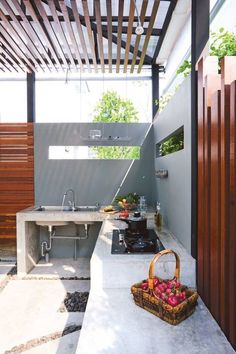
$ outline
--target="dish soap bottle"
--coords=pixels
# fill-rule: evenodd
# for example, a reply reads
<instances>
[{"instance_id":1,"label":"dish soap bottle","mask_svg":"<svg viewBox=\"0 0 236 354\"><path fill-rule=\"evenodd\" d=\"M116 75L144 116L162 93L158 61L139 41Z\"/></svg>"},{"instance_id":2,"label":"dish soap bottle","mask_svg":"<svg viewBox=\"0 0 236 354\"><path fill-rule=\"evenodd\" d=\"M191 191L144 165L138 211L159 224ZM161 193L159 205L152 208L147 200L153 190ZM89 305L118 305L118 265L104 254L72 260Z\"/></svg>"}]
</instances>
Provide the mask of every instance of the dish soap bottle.
<instances>
[{"instance_id":1,"label":"dish soap bottle","mask_svg":"<svg viewBox=\"0 0 236 354\"><path fill-rule=\"evenodd\" d=\"M161 207L159 202L157 202L156 207L156 212L154 217L155 223L156 226L158 231L161 232L162 228L162 222Z\"/></svg>"}]
</instances>

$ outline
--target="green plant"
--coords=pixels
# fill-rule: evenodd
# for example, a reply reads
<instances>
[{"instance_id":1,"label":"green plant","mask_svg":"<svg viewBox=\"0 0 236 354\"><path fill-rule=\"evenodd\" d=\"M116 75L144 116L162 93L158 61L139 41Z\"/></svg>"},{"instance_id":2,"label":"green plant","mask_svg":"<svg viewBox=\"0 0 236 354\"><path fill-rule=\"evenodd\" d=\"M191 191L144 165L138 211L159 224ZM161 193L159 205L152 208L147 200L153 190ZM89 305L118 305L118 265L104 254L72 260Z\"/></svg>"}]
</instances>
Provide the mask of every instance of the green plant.
<instances>
[{"instance_id":1,"label":"green plant","mask_svg":"<svg viewBox=\"0 0 236 354\"><path fill-rule=\"evenodd\" d=\"M158 99L160 100L155 100L155 104L158 105L158 111L159 113L163 111L163 110L170 100L172 98L173 94L174 93L167 93L163 95Z\"/></svg>"},{"instance_id":2,"label":"green plant","mask_svg":"<svg viewBox=\"0 0 236 354\"><path fill-rule=\"evenodd\" d=\"M132 192L122 196L121 195L117 195L114 200L114 204L120 207L120 208L124 209L128 207L133 205L133 206L138 204L140 196L136 193L132 193Z\"/></svg>"},{"instance_id":3,"label":"green plant","mask_svg":"<svg viewBox=\"0 0 236 354\"><path fill-rule=\"evenodd\" d=\"M117 92L113 91L106 91L102 96L95 109L95 116L93 122L115 123L122 122L127 123L134 122L138 122L137 112L132 102L129 100L122 99ZM140 159L140 147L136 146L124 147L126 146L97 146L92 148L97 157L101 159Z\"/></svg>"},{"instance_id":4,"label":"green plant","mask_svg":"<svg viewBox=\"0 0 236 354\"><path fill-rule=\"evenodd\" d=\"M184 132L182 131L172 136L162 143L160 144L159 149L159 154L160 156L164 156L174 152L176 152L184 148Z\"/></svg>"},{"instance_id":5,"label":"green plant","mask_svg":"<svg viewBox=\"0 0 236 354\"><path fill-rule=\"evenodd\" d=\"M184 77L186 77L190 74L191 70L191 62L189 60L185 60L183 63L178 69L176 73L179 74L183 73Z\"/></svg>"},{"instance_id":6,"label":"green plant","mask_svg":"<svg viewBox=\"0 0 236 354\"><path fill-rule=\"evenodd\" d=\"M137 112L132 102L129 100L122 99L117 92L113 91L108 91L103 93L102 97L98 103L95 109L95 116L92 122L103 122L110 123L123 122L125 123L136 122L138 121Z\"/></svg>"},{"instance_id":7,"label":"green plant","mask_svg":"<svg viewBox=\"0 0 236 354\"><path fill-rule=\"evenodd\" d=\"M223 27L221 28L220 28L218 32L211 32L211 36L210 53L211 56L217 56L219 60L220 61L223 57L228 56L235 56L236 54L236 34L233 32L226 31Z\"/></svg>"},{"instance_id":8,"label":"green plant","mask_svg":"<svg viewBox=\"0 0 236 354\"><path fill-rule=\"evenodd\" d=\"M218 32L211 32L210 38L210 42L209 55L212 56L217 56L219 61L219 65L222 58L226 56L236 56L236 34L233 32L226 31L223 27L221 27ZM177 69L177 74L179 74L183 73L184 77L186 77L190 74L191 70L191 61L189 60L185 60L181 66Z\"/></svg>"},{"instance_id":9,"label":"green plant","mask_svg":"<svg viewBox=\"0 0 236 354\"><path fill-rule=\"evenodd\" d=\"M125 146L93 146L92 148L97 158L102 159L133 159L135 160L140 158L140 147L138 146L129 146L131 147Z\"/></svg>"}]
</instances>

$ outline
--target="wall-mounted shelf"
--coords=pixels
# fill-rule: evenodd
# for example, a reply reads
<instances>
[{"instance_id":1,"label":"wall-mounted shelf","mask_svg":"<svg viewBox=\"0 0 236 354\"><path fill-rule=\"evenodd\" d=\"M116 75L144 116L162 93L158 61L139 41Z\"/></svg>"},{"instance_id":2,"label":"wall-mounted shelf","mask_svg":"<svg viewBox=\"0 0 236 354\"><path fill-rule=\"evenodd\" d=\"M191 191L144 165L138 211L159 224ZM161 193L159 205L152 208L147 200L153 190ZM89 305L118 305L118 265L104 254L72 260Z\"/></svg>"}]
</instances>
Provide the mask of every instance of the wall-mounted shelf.
<instances>
[{"instance_id":1,"label":"wall-mounted shelf","mask_svg":"<svg viewBox=\"0 0 236 354\"><path fill-rule=\"evenodd\" d=\"M119 142L126 142L131 141L131 137L125 137L113 136L110 136L106 137L95 138L85 137L81 137L81 140L87 142L91 143L92 142L96 143L97 142L112 142L110 141Z\"/></svg>"}]
</instances>

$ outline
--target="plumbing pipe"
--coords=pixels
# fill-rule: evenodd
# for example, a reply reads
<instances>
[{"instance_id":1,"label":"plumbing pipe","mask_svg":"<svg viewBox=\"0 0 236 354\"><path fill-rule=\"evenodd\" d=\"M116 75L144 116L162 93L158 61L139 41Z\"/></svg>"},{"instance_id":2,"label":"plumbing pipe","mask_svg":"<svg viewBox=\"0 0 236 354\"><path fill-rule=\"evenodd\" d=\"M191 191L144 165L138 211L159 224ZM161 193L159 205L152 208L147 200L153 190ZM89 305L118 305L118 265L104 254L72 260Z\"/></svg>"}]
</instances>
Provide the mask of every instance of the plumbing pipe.
<instances>
[{"instance_id":1,"label":"plumbing pipe","mask_svg":"<svg viewBox=\"0 0 236 354\"><path fill-rule=\"evenodd\" d=\"M85 236L83 237L79 236L79 233L77 233L74 235L56 235L54 234L52 238L62 238L66 239L66 238L70 239L83 240L87 239L89 235L88 234L88 224L83 224L85 228Z\"/></svg>"},{"instance_id":2,"label":"plumbing pipe","mask_svg":"<svg viewBox=\"0 0 236 354\"><path fill-rule=\"evenodd\" d=\"M49 253L52 247L52 241L53 237L55 234L55 230L53 230L53 225L48 225L49 237L49 245L48 247L48 243L47 241L43 241L41 244L41 256L44 257L44 255L47 259L48 261L45 262L48 262L49 261ZM45 249L46 253L44 253L44 251ZM47 253L48 255L47 257L46 257Z\"/></svg>"},{"instance_id":3,"label":"plumbing pipe","mask_svg":"<svg viewBox=\"0 0 236 354\"><path fill-rule=\"evenodd\" d=\"M49 247L47 241L43 241L41 244L41 256L46 258L45 259L46 263L50 262L49 261L49 252L51 251L52 247L52 240L55 239L73 239L74 241L74 258L76 261L77 257L77 240L84 240L88 238L88 224L84 223L86 224L83 224L85 229L85 236L81 238L77 232L75 235L56 235L55 230L53 230L53 226L51 225L48 226L49 232ZM45 253L44 254L44 249L47 252Z\"/></svg>"}]
</instances>

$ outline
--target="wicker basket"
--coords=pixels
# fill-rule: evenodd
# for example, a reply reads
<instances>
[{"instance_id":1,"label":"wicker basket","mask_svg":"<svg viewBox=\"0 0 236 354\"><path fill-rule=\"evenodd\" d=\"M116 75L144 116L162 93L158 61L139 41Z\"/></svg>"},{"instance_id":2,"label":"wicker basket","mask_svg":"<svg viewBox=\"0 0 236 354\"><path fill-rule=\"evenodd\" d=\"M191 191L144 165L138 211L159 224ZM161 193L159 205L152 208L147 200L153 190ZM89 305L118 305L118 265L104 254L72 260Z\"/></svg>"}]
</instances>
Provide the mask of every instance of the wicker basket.
<instances>
[{"instance_id":1,"label":"wicker basket","mask_svg":"<svg viewBox=\"0 0 236 354\"><path fill-rule=\"evenodd\" d=\"M151 262L149 267L148 290L142 290L140 287L141 283L134 284L131 288L135 304L141 307L164 320L169 323L173 325L177 325L188 317L194 312L197 302L198 295L196 291L192 289L185 287L187 298L177 306L173 307L165 302L158 298L153 291L153 286L154 270L155 264L160 257L166 254L173 253L175 256L176 261L175 276L178 281L180 273L180 260L178 255L172 250L167 249L162 251L155 255ZM162 280L161 278L158 279Z\"/></svg>"}]
</instances>

